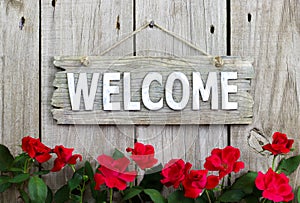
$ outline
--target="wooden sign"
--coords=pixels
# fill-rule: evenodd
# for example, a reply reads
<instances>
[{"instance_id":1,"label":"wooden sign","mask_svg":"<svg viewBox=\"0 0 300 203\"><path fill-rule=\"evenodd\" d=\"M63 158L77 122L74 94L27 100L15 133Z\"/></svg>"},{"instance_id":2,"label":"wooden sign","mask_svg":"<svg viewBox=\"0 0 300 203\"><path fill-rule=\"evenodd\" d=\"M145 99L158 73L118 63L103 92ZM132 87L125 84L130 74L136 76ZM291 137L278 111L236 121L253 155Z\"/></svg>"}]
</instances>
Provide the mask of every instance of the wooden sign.
<instances>
[{"instance_id":1,"label":"wooden sign","mask_svg":"<svg viewBox=\"0 0 300 203\"><path fill-rule=\"evenodd\" d=\"M54 65L64 70L56 73L54 83L55 90L52 99L53 115L58 124L155 124L159 125L174 124L248 124L252 122L252 115L253 100L250 93L251 83L254 73L251 63L236 57L225 57L219 58L222 64L215 65L215 58L207 56L183 57L120 57L64 57L60 56L54 58Z\"/></svg>"}]
</instances>

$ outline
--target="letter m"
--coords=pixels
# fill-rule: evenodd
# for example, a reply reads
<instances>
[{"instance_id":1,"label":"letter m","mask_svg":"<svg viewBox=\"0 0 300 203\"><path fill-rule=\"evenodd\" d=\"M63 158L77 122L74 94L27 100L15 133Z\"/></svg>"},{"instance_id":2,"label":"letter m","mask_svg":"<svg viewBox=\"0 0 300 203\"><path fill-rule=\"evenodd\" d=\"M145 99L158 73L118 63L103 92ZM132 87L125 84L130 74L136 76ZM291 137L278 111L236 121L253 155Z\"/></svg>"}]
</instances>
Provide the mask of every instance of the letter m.
<instances>
[{"instance_id":1,"label":"letter m","mask_svg":"<svg viewBox=\"0 0 300 203\"><path fill-rule=\"evenodd\" d=\"M205 88L201 77L201 76L199 72L193 72L193 102L192 109L195 110L199 110L200 108L200 97L199 93L201 93L202 99L204 101L208 101L210 94L210 92L212 92L211 103L211 109L218 109L218 92L217 73L215 72L209 72L206 83Z\"/></svg>"}]
</instances>

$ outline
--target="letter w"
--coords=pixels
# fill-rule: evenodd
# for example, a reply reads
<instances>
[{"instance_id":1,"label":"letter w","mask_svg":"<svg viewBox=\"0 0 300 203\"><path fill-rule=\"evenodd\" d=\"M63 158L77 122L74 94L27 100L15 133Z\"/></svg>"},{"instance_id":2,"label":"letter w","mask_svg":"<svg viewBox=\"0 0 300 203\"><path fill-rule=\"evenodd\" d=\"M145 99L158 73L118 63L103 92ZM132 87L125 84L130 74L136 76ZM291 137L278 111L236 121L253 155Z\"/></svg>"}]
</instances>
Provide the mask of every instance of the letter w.
<instances>
[{"instance_id":1,"label":"letter w","mask_svg":"<svg viewBox=\"0 0 300 203\"><path fill-rule=\"evenodd\" d=\"M85 108L85 110L93 110L93 106L96 92L97 88L97 85L100 73L93 73L90 89L89 93L88 90L87 73L79 73L79 77L78 79L76 91L75 92L75 88L74 73L67 73L68 87L72 110L79 110L80 108L80 103L81 93L82 91Z\"/></svg>"}]
</instances>

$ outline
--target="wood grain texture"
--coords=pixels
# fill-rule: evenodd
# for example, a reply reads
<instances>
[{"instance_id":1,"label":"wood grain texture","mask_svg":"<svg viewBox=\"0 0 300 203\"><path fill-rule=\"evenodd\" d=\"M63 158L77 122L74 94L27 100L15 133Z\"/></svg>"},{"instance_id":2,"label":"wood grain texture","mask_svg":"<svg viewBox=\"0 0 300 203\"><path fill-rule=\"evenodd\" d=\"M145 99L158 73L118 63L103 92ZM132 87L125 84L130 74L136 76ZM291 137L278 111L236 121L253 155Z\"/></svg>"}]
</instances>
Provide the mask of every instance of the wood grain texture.
<instances>
[{"instance_id":1,"label":"wood grain texture","mask_svg":"<svg viewBox=\"0 0 300 203\"><path fill-rule=\"evenodd\" d=\"M39 137L39 4L30 0L18 1L11 1L5 0L0 2L0 67L1 71L0 78L0 136L0 143L8 146L14 155L21 153L20 143L23 136L30 135L35 137ZM17 193L13 190L9 190L0 195L0 202L8 202L12 200L15 202L18 198ZM20 30L20 21L23 16L26 21Z\"/></svg>"},{"instance_id":2,"label":"wood grain texture","mask_svg":"<svg viewBox=\"0 0 300 203\"><path fill-rule=\"evenodd\" d=\"M132 10L133 6L131 0L120 1L114 0L110 1L88 0L81 0L77 1L68 0L64 1L57 1L54 9L49 1L42 1L42 68L42 126L42 141L51 147L60 144L74 148L76 153L82 154L84 159L89 160L95 160L99 154L105 153L111 155L115 147L122 151L133 143L133 127L119 126L104 126L94 125L82 126L78 125L58 126L51 113L51 99L54 90L53 85L55 73L60 70L53 65L53 57L57 55L98 55L104 50L117 41L132 30ZM69 177L67 170L49 178L46 182L50 183L53 189L58 189L65 181ZM107 54L111 55L122 56L128 52L132 53L132 40L129 40ZM116 20L119 15L120 29L116 29Z\"/></svg>"},{"instance_id":3,"label":"wood grain texture","mask_svg":"<svg viewBox=\"0 0 300 203\"><path fill-rule=\"evenodd\" d=\"M270 164L270 160L257 154L248 146L247 139L249 132L253 127L257 128L271 141L272 134L276 131L284 132L289 137L295 139L294 147L295 149L294 154L299 154L300 149L299 145L300 129L300 57L300 4L298 0L286 1L282 0L268 1L245 1L233 0L231 3L231 14L232 27L231 47L233 55L248 56L254 59L255 77L253 82L252 91L254 98L254 120L252 125L246 126L231 127L231 144L242 148L242 159L247 167L246 169L266 171ZM300 168L295 173L291 175L292 185L295 189L300 183ZM251 15L251 21L249 22L249 15Z\"/></svg>"},{"instance_id":4,"label":"wood grain texture","mask_svg":"<svg viewBox=\"0 0 300 203\"><path fill-rule=\"evenodd\" d=\"M147 0L142 1L136 1L136 23L138 27L151 20L163 27L175 33L184 38L213 55L225 55L226 51L226 6L225 1L198 1L194 0L182 1L170 0L172 1ZM195 168L203 168L203 161L214 147L223 147L227 145L227 127L224 125L181 125L173 126L167 125L163 126L152 125L148 126L138 126L136 130L136 136L138 141L145 143L153 144L160 162L164 164L173 158L181 158L192 163ZM201 54L169 35L155 28L148 28L136 36L136 49L137 55L146 56L193 56ZM213 25L215 29L214 34L210 33L210 27Z\"/></svg>"},{"instance_id":5,"label":"wood grain texture","mask_svg":"<svg viewBox=\"0 0 300 203\"><path fill-rule=\"evenodd\" d=\"M183 57L179 58L169 57L88 57L90 66L78 66L81 56L77 59L65 57L56 57L54 63L55 64L66 70L57 73L53 84L57 88L53 94L52 101L54 119L58 121L58 124L128 124L150 125L181 124L249 124L252 120L252 108L253 104L252 97L248 92L250 89L251 79L254 75L253 69L251 63L238 58L230 57L223 57L224 66L220 67L216 67L214 63L214 57L200 56L195 57ZM88 85L91 81L91 73L100 73L100 77L98 81L93 110L86 111L84 106L82 98L80 111L72 111L66 74L68 73L88 73ZM209 72L213 72L217 73L218 103L218 110L211 110L211 99L207 102L200 102L200 110L192 110L193 92L192 72L200 72L204 85ZM168 75L174 72L181 72L188 78L189 84L189 100L184 110L176 111L166 105L165 96L166 91L164 88ZM102 91L103 87L102 81L103 75L108 72L117 72L121 73L121 80L113 84L119 87L120 93L111 97L112 102L121 102L121 110L117 111L104 111L102 101L103 95ZM143 105L141 95L142 81L149 72L156 72L162 75L162 85L155 84L151 85L150 96L152 100L157 101L163 97L164 103L163 108L156 111L150 111ZM237 86L238 92L233 94L229 94L229 101L234 101L238 103L238 110L223 110L221 106L222 97L221 94L221 72L237 72L237 80L231 80L227 83ZM130 72L131 76L131 101L137 101L141 103L141 110L137 111L125 111L123 105L123 81L122 76L124 72ZM182 97L182 86L174 84L172 97L179 101ZM75 74L75 80L78 80L78 74Z\"/></svg>"}]
</instances>

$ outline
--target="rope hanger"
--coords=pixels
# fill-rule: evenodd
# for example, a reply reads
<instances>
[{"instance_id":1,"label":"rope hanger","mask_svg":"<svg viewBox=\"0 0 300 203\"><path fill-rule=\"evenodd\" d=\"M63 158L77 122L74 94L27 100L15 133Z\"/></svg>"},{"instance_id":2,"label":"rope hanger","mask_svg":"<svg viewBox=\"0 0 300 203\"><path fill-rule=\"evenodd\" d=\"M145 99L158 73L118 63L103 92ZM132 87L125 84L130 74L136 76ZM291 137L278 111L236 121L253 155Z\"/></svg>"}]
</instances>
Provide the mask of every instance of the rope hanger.
<instances>
[{"instance_id":1,"label":"rope hanger","mask_svg":"<svg viewBox=\"0 0 300 203\"><path fill-rule=\"evenodd\" d=\"M107 53L121 44L130 38L134 36L140 32L145 29L149 26L151 28L155 27L175 38L180 41L186 44L192 48L198 51L203 54L203 55L212 57L212 56L200 48L183 38L173 32L170 31L164 28L153 21L150 21L150 23L147 23L143 25L121 40L117 42L107 49L103 51L100 55L101 56ZM220 67L223 66L224 63L221 57L220 56L216 56L215 58L214 56L214 63L216 67Z\"/></svg>"}]
</instances>

